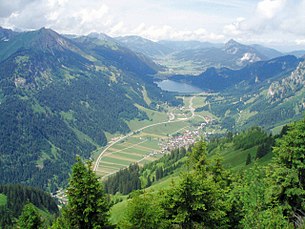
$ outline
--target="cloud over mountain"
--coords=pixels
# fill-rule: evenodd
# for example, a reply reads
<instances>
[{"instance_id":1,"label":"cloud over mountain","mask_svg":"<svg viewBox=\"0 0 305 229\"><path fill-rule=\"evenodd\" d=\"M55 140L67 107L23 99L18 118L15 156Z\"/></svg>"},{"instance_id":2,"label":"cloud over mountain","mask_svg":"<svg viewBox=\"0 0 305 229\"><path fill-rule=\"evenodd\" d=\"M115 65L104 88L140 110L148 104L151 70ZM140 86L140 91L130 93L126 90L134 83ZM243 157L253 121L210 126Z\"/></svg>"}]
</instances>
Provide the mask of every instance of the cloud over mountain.
<instances>
[{"instance_id":1,"label":"cloud over mountain","mask_svg":"<svg viewBox=\"0 0 305 229\"><path fill-rule=\"evenodd\" d=\"M139 35L154 40L166 39L183 40L195 40L224 41L233 37L244 42L276 42L281 37L280 43L286 42L297 45L304 44L299 41L304 39L305 31L303 24L305 20L305 0L252 0L248 1L238 0L223 1L217 0L190 0L186 2L182 0L158 0L154 1L144 0L115 1L109 0L12 0L0 2L0 25L4 27L17 28L28 30L37 29L41 27L48 27L63 33L86 34L93 32L103 32L114 36L127 35Z\"/></svg>"}]
</instances>

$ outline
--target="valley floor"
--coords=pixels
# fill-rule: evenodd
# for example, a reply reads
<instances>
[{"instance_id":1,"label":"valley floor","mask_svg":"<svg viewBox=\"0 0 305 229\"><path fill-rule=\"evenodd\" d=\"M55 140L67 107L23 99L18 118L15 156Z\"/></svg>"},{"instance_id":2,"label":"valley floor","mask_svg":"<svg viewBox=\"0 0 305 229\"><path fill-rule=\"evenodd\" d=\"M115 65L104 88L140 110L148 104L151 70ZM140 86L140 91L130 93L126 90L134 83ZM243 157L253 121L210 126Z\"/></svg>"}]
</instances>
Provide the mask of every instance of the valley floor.
<instances>
[{"instance_id":1,"label":"valley floor","mask_svg":"<svg viewBox=\"0 0 305 229\"><path fill-rule=\"evenodd\" d=\"M206 112L195 112L195 108L202 107L205 103L205 98L206 94L201 93L195 95L182 97L185 106L177 107L170 107L166 105L160 109L162 112L148 110L143 108L149 116L149 121L133 121L128 124L133 131L124 136L110 136L112 137L108 145L97 152L97 156L94 167L94 171L100 176L104 178L131 164L136 162L142 165L146 163L160 158L163 154L168 152L172 149L181 146L187 146L192 144L202 136L211 133L211 127L214 131L220 131L215 124L215 116Z\"/></svg>"}]
</instances>

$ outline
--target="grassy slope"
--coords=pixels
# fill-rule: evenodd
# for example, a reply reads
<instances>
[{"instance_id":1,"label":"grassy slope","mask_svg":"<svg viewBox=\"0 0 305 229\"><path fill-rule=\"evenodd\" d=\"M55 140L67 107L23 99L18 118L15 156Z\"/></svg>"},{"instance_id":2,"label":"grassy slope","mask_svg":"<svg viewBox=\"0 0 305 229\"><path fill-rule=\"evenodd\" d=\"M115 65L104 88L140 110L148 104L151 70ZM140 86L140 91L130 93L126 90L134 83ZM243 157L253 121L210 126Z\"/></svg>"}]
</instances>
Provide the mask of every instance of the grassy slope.
<instances>
[{"instance_id":1,"label":"grassy slope","mask_svg":"<svg viewBox=\"0 0 305 229\"><path fill-rule=\"evenodd\" d=\"M230 169L234 172L240 171L241 170L246 169L252 166L255 159L256 154L257 150L257 146L255 146L249 149L244 150L240 149L234 149L234 147L232 143L228 143L226 144L225 144L221 147L219 146L211 152L211 156L218 154L223 158L223 163L225 167ZM257 162L262 165L269 163L272 157L272 153L270 153L259 159L258 158ZM251 164L247 166L245 165L247 157L250 152L250 154L252 159L252 163Z\"/></svg>"},{"instance_id":2,"label":"grassy slope","mask_svg":"<svg viewBox=\"0 0 305 229\"><path fill-rule=\"evenodd\" d=\"M227 168L232 169L233 172L237 172L244 169L250 168L253 164L254 159L256 154L257 146L251 148L246 150L235 150L232 143L228 143L223 145L223 147L218 147L211 152L210 155L212 157L217 154L220 154L223 159L223 163ZM166 189L172 187L173 183L177 183L179 179L179 175L187 169L185 167L178 169L172 174L156 182L151 186L145 190L150 192L154 192ZM111 217L110 219L111 223L116 224L124 218L125 211L128 205L128 198L114 205L111 209ZM272 153L269 153L262 158L256 161L261 165L265 165L269 163L272 157ZM245 164L248 153L250 153L252 157L252 163L247 166ZM185 160L184 158L180 160Z\"/></svg>"}]
</instances>

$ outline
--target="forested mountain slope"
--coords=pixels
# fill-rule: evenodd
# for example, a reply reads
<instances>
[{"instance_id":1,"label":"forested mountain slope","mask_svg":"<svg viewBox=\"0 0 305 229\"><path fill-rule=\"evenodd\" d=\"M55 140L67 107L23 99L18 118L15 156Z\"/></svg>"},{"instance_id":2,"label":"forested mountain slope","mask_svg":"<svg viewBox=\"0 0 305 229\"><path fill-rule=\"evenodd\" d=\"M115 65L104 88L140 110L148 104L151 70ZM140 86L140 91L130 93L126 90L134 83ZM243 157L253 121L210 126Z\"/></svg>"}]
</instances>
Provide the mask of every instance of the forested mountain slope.
<instances>
[{"instance_id":1,"label":"forested mountain slope","mask_svg":"<svg viewBox=\"0 0 305 229\"><path fill-rule=\"evenodd\" d=\"M221 123L224 128L235 131L251 127L257 125L262 126L268 129L272 129L279 126L301 118L303 115L305 110L304 103L305 89L304 84L304 61L299 64L295 70L290 73L288 71L286 74L271 78L262 82L252 83L246 82L242 82L226 90L219 94L208 96L206 105L198 110L210 111L220 117L221 117Z\"/></svg>"},{"instance_id":2,"label":"forested mountain slope","mask_svg":"<svg viewBox=\"0 0 305 229\"><path fill-rule=\"evenodd\" d=\"M299 59L294 56L287 55L289 56L284 56L265 61L260 61L250 64L245 67L238 70L233 70L229 68L217 68L213 67L209 68L201 74L197 76L175 76L171 77L171 79L179 81L187 82L201 88L206 90L217 91L222 91L231 87L236 86L242 82L248 85L254 85L259 84L265 81L275 79L273 78L278 77L284 76L290 73L295 70L298 65L303 59Z\"/></svg>"},{"instance_id":3,"label":"forested mountain slope","mask_svg":"<svg viewBox=\"0 0 305 229\"><path fill-rule=\"evenodd\" d=\"M125 133L130 130L124 121L134 119L145 119L147 115L136 108L135 103L145 107L150 106L143 100L143 90L147 91L148 96L155 102L162 101L170 101L177 103L175 99L161 90L154 84L151 76L155 71L139 57L126 48L118 47L110 47L95 40L88 39L72 40L62 36L51 30L43 28L37 31L18 33L5 40L0 41L0 140L0 147L1 155L0 160L1 183L14 182L29 184L53 190L56 186L66 182L67 173L77 154L87 158L94 149L107 143L105 132L113 133L118 132Z\"/></svg>"},{"instance_id":4,"label":"forested mountain slope","mask_svg":"<svg viewBox=\"0 0 305 229\"><path fill-rule=\"evenodd\" d=\"M0 228L12 228L16 220L20 215L22 210L25 205L30 203L41 210L47 213L51 216L52 215L59 215L59 210L57 204L53 198L47 193L35 188L21 185L0 185L0 195L5 199L5 203L0 204Z\"/></svg>"}]
</instances>

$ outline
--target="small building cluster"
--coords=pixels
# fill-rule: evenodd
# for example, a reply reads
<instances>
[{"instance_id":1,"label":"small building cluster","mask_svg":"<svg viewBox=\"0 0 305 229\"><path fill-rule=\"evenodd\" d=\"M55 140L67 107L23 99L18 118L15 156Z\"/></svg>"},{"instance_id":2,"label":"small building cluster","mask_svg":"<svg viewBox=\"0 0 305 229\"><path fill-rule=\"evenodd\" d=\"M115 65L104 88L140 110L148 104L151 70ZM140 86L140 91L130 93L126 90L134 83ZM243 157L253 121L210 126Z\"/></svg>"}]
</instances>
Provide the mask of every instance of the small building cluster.
<instances>
[{"instance_id":1,"label":"small building cluster","mask_svg":"<svg viewBox=\"0 0 305 229\"><path fill-rule=\"evenodd\" d=\"M195 129L197 130L188 130L184 131L181 135L177 135L165 140L161 141L159 144L161 148L161 153L163 153L163 154L178 148L184 147L186 148L195 143L202 135L203 134L201 130L204 129L207 124L206 122L202 123Z\"/></svg>"}]
</instances>

